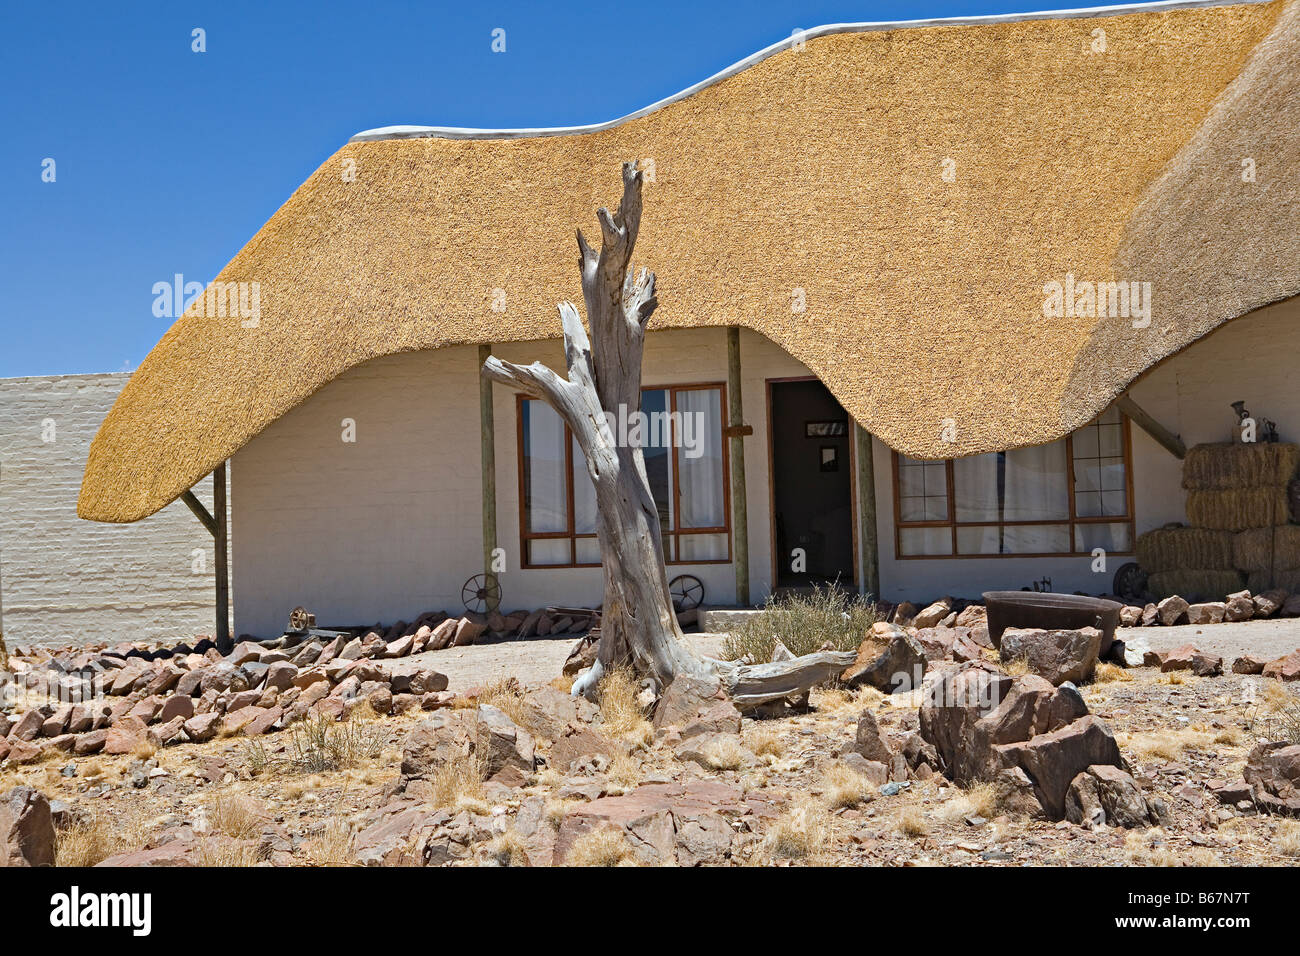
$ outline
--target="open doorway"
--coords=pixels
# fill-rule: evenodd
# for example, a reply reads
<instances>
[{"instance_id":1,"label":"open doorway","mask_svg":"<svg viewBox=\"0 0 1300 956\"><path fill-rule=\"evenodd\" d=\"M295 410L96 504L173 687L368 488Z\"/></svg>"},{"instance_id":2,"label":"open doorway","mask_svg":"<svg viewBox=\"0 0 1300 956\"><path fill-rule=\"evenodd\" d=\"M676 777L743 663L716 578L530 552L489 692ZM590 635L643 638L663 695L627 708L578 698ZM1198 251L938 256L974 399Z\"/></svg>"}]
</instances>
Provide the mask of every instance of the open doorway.
<instances>
[{"instance_id":1,"label":"open doorway","mask_svg":"<svg viewBox=\"0 0 1300 956\"><path fill-rule=\"evenodd\" d=\"M847 413L820 380L769 381L769 432L772 490L775 588L801 588L838 581L842 586L851 587L855 580L853 556L851 422Z\"/></svg>"}]
</instances>

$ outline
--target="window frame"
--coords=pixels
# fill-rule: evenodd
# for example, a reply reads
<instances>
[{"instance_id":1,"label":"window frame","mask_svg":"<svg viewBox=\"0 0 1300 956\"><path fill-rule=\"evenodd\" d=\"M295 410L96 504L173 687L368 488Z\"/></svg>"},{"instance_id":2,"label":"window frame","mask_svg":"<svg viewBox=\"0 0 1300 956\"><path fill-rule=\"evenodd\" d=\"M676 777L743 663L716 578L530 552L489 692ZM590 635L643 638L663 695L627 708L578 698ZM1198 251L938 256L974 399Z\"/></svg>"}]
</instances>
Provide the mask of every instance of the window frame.
<instances>
[{"instance_id":1,"label":"window frame","mask_svg":"<svg viewBox=\"0 0 1300 956\"><path fill-rule=\"evenodd\" d=\"M551 532L529 532L530 513L528 504L523 405L527 401L544 401L519 392L516 396L517 464L521 569L539 570L602 567L599 561L593 563L577 561L577 541L584 539L597 539L596 532L580 533L575 531L574 453L572 429L565 423L565 485L567 530ZM733 561L733 548L728 423L728 399L726 382L699 382L677 384L643 385L640 391L668 391L667 412L677 412L677 391L717 390L719 401L724 523L714 527L661 530L666 566L728 564ZM725 534L727 556L716 559L683 559L668 556L680 554L680 538L684 536ZM548 540L568 540L570 555L569 563L537 564L530 561L529 541ZM672 445L672 516L680 516L680 447L675 441ZM669 538L674 539L669 549Z\"/></svg>"},{"instance_id":2,"label":"window frame","mask_svg":"<svg viewBox=\"0 0 1300 956\"><path fill-rule=\"evenodd\" d=\"M1127 524L1130 546L1127 550L1107 553L1118 555L1132 555L1135 538L1133 467L1130 418L1121 412L1122 448L1125 471L1125 491L1126 513L1121 516L1078 516L1076 506L1073 432L1064 436L1068 503L1068 516L1063 518L1022 521L955 521L955 487L953 459L944 460L946 474L947 518L943 520L905 521L901 520L900 455L892 451L892 469L895 553L896 560L1010 559L1025 558L1070 558L1090 556L1093 552L1076 550L1076 526L1090 524ZM995 528L1067 525L1071 550L1062 552L989 553L959 553L957 545L958 528L981 527ZM952 552L948 554L911 555L902 553L901 546L902 531L916 528L950 528ZM1097 422L1095 417L1080 428L1089 427Z\"/></svg>"}]
</instances>

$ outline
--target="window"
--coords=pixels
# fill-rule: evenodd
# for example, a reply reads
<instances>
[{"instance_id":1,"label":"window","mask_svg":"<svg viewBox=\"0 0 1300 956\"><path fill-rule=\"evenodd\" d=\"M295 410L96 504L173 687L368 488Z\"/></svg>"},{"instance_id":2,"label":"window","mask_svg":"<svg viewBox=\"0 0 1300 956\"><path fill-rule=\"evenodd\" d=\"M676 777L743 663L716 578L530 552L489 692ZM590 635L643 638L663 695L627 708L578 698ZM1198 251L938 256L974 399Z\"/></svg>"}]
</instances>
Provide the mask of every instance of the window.
<instances>
[{"instance_id":1,"label":"window","mask_svg":"<svg viewBox=\"0 0 1300 956\"><path fill-rule=\"evenodd\" d=\"M1050 444L947 461L921 461L894 454L897 557L977 556L1000 555L1034 556L1088 554L1097 547L1116 554L1131 551L1133 536L1128 421L1112 407L1091 423L1061 440Z\"/></svg>"},{"instance_id":2,"label":"window","mask_svg":"<svg viewBox=\"0 0 1300 956\"><path fill-rule=\"evenodd\" d=\"M730 517L723 385L708 384L642 389L642 428L634 422L625 423L630 440L641 440L649 485L659 511L665 556L668 563L723 563L730 560ZM524 567L586 567L600 564L595 520L596 498L581 450L557 413L544 402L519 396L521 545Z\"/></svg>"}]
</instances>

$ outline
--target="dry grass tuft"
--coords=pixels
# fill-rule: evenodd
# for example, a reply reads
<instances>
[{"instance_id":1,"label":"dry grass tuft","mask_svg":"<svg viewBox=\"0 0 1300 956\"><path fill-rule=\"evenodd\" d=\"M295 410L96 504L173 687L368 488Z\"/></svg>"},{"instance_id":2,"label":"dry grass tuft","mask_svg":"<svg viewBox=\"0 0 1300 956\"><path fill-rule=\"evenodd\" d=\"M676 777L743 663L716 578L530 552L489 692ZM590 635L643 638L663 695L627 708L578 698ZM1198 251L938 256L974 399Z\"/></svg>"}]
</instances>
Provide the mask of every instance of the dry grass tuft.
<instances>
[{"instance_id":1,"label":"dry grass tuft","mask_svg":"<svg viewBox=\"0 0 1300 956\"><path fill-rule=\"evenodd\" d=\"M1096 665L1094 676L1094 683L1131 682L1135 678L1124 668L1110 662L1101 662Z\"/></svg>"},{"instance_id":2,"label":"dry grass tuft","mask_svg":"<svg viewBox=\"0 0 1300 956\"><path fill-rule=\"evenodd\" d=\"M928 822L917 807L906 807L900 811L895 821L895 828L899 834L909 838L916 839L928 835L930 828Z\"/></svg>"},{"instance_id":3,"label":"dry grass tuft","mask_svg":"<svg viewBox=\"0 0 1300 956\"><path fill-rule=\"evenodd\" d=\"M1168 761L1180 761L1188 749L1207 751L1212 747L1213 735L1201 729L1190 727L1188 728L1163 730L1122 735L1121 741L1125 749L1131 752L1142 760L1158 759Z\"/></svg>"},{"instance_id":4,"label":"dry grass tuft","mask_svg":"<svg viewBox=\"0 0 1300 956\"><path fill-rule=\"evenodd\" d=\"M1273 844L1281 855L1290 858L1300 858L1300 821L1294 820L1281 820L1273 837Z\"/></svg>"},{"instance_id":5,"label":"dry grass tuft","mask_svg":"<svg viewBox=\"0 0 1300 956\"><path fill-rule=\"evenodd\" d=\"M458 698L455 705L460 705L461 700L466 700L469 706L486 705L496 707L517 723L521 723L525 717L524 691L516 678L510 677L487 684L479 693L476 698Z\"/></svg>"},{"instance_id":6,"label":"dry grass tuft","mask_svg":"<svg viewBox=\"0 0 1300 956\"><path fill-rule=\"evenodd\" d=\"M991 783L976 783L968 789L957 794L944 802L938 810L937 815L943 822L953 824L960 823L969 817L982 817L990 820L999 814L999 796L997 788Z\"/></svg>"},{"instance_id":7,"label":"dry grass tuft","mask_svg":"<svg viewBox=\"0 0 1300 956\"><path fill-rule=\"evenodd\" d=\"M307 858L316 866L349 866L355 863L352 853L353 832L351 827L346 820L337 815L329 819L320 830L303 842L302 849Z\"/></svg>"},{"instance_id":8,"label":"dry grass tuft","mask_svg":"<svg viewBox=\"0 0 1300 956\"><path fill-rule=\"evenodd\" d=\"M207 819L211 829L237 840L245 840L258 836L266 819L265 808L256 800L246 795L238 793L224 793L218 795L208 808Z\"/></svg>"},{"instance_id":9,"label":"dry grass tuft","mask_svg":"<svg viewBox=\"0 0 1300 956\"><path fill-rule=\"evenodd\" d=\"M486 803L484 787L484 771L480 760L471 754L452 758L441 765L434 774L431 781L432 793L431 803L435 808L464 809L479 813L487 813L490 809Z\"/></svg>"},{"instance_id":10,"label":"dry grass tuft","mask_svg":"<svg viewBox=\"0 0 1300 956\"><path fill-rule=\"evenodd\" d=\"M350 719L337 722L324 715L316 714L290 727L289 749L291 766L298 772L311 774L354 768L363 762L378 758L382 753L384 741L383 727L379 724Z\"/></svg>"},{"instance_id":11,"label":"dry grass tuft","mask_svg":"<svg viewBox=\"0 0 1300 956\"><path fill-rule=\"evenodd\" d=\"M486 844L483 851L484 861L488 864L505 867L529 867L531 864L523 838L513 829L496 837Z\"/></svg>"},{"instance_id":12,"label":"dry grass tuft","mask_svg":"<svg viewBox=\"0 0 1300 956\"><path fill-rule=\"evenodd\" d=\"M253 867L257 862L257 846L254 841L233 839L222 835L210 835L200 839L196 846L195 861L198 866L228 868Z\"/></svg>"},{"instance_id":13,"label":"dry grass tuft","mask_svg":"<svg viewBox=\"0 0 1300 956\"><path fill-rule=\"evenodd\" d=\"M723 735L706 742L701 751L710 769L717 771L738 770L745 766L751 756L737 737L730 735Z\"/></svg>"},{"instance_id":14,"label":"dry grass tuft","mask_svg":"<svg viewBox=\"0 0 1300 956\"><path fill-rule=\"evenodd\" d=\"M747 659L755 663L769 663L777 640L797 656L815 652L828 643L835 650L857 650L869 629L879 618L874 605L868 604L855 595L836 588L815 586L812 594L796 594L777 599L769 597L761 613L747 618L737 629L729 633L723 644L722 657L731 660Z\"/></svg>"},{"instance_id":15,"label":"dry grass tuft","mask_svg":"<svg viewBox=\"0 0 1300 956\"><path fill-rule=\"evenodd\" d=\"M1029 663L1027 657L1018 657L1001 664L1001 669L1008 675L1013 677L1024 676L1030 673Z\"/></svg>"},{"instance_id":16,"label":"dry grass tuft","mask_svg":"<svg viewBox=\"0 0 1300 956\"><path fill-rule=\"evenodd\" d=\"M580 867L598 867L635 866L639 865L633 849L622 830L612 827L599 827L582 834L573 844L564 860L566 865Z\"/></svg>"},{"instance_id":17,"label":"dry grass tuft","mask_svg":"<svg viewBox=\"0 0 1300 956\"><path fill-rule=\"evenodd\" d=\"M835 763L822 775L821 786L824 801L831 810L852 807L874 799L877 789L865 776L843 763Z\"/></svg>"},{"instance_id":18,"label":"dry grass tuft","mask_svg":"<svg viewBox=\"0 0 1300 956\"><path fill-rule=\"evenodd\" d=\"M625 790L630 790L639 784L644 776L644 769L641 761L631 754L617 753L610 762L607 771L608 780Z\"/></svg>"},{"instance_id":19,"label":"dry grass tuft","mask_svg":"<svg viewBox=\"0 0 1300 956\"><path fill-rule=\"evenodd\" d=\"M653 728L642 711L637 699L639 688L631 672L620 668L611 671L602 678L599 687L600 712L603 728L608 735L624 741L634 746L648 746L654 736Z\"/></svg>"},{"instance_id":20,"label":"dry grass tuft","mask_svg":"<svg viewBox=\"0 0 1300 956\"><path fill-rule=\"evenodd\" d=\"M96 814L56 834L56 867L91 867L120 851L120 839L111 822L101 815Z\"/></svg>"},{"instance_id":21,"label":"dry grass tuft","mask_svg":"<svg viewBox=\"0 0 1300 956\"><path fill-rule=\"evenodd\" d=\"M810 801L804 801L789 810L770 825L764 838L763 849L770 859L800 860L811 863L818 861L825 853L831 837L831 819L825 809Z\"/></svg>"},{"instance_id":22,"label":"dry grass tuft","mask_svg":"<svg viewBox=\"0 0 1300 956\"><path fill-rule=\"evenodd\" d=\"M757 756L764 757L780 758L786 753L787 747L786 733L774 727L755 725L745 735L746 746Z\"/></svg>"}]
</instances>

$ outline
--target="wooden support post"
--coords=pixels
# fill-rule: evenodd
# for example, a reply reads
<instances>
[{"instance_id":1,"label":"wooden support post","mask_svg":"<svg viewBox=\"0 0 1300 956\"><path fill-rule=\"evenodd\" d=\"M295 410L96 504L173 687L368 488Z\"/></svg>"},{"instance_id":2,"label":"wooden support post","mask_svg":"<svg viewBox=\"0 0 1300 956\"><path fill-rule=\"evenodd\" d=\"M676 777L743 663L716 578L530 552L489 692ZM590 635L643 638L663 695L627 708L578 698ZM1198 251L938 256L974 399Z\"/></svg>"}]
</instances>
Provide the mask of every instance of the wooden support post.
<instances>
[{"instance_id":1,"label":"wooden support post","mask_svg":"<svg viewBox=\"0 0 1300 956\"><path fill-rule=\"evenodd\" d=\"M875 600L880 600L879 564L872 436L855 421L854 428L857 473L858 537L861 554L861 566L860 591Z\"/></svg>"},{"instance_id":2,"label":"wooden support post","mask_svg":"<svg viewBox=\"0 0 1300 956\"><path fill-rule=\"evenodd\" d=\"M492 381L483 375L479 377L480 395L481 470L483 571L488 596L486 603L488 611L497 611L500 601L500 593L493 566L493 553L497 546L497 532L493 396ZM491 355L491 344L479 345L478 354L478 366L480 369Z\"/></svg>"},{"instance_id":3,"label":"wooden support post","mask_svg":"<svg viewBox=\"0 0 1300 956\"><path fill-rule=\"evenodd\" d=\"M1123 392L1114 402L1117 408L1133 422L1145 431L1159 444L1180 460L1185 459L1186 447L1179 437L1161 424L1137 404L1130 396L1128 392Z\"/></svg>"},{"instance_id":4,"label":"wooden support post","mask_svg":"<svg viewBox=\"0 0 1300 956\"><path fill-rule=\"evenodd\" d=\"M749 559L747 524L747 507L744 444L744 421L742 395L739 327L729 326L727 330L728 364L728 423L731 434L729 439L730 491L733 515L733 558L736 586L736 603L742 607L750 606Z\"/></svg>"},{"instance_id":5,"label":"wooden support post","mask_svg":"<svg viewBox=\"0 0 1300 956\"><path fill-rule=\"evenodd\" d=\"M216 643L221 653L227 653L234 646L231 639L229 607L228 542L227 472L226 463L222 462L213 473L213 506L216 527L215 538L216 608Z\"/></svg>"},{"instance_id":6,"label":"wooden support post","mask_svg":"<svg viewBox=\"0 0 1300 956\"><path fill-rule=\"evenodd\" d=\"M181 499L191 510L209 532L215 537L218 532L217 522L191 490L187 490L182 494Z\"/></svg>"}]
</instances>

